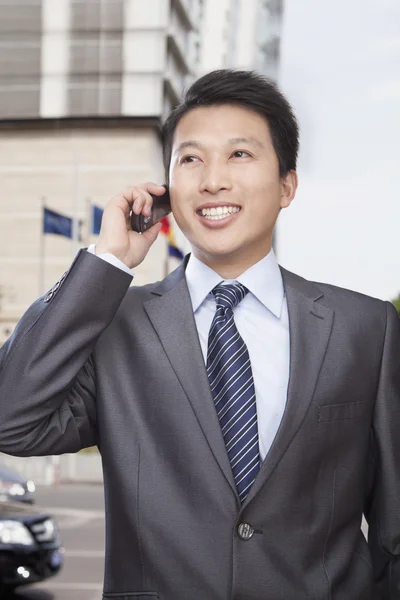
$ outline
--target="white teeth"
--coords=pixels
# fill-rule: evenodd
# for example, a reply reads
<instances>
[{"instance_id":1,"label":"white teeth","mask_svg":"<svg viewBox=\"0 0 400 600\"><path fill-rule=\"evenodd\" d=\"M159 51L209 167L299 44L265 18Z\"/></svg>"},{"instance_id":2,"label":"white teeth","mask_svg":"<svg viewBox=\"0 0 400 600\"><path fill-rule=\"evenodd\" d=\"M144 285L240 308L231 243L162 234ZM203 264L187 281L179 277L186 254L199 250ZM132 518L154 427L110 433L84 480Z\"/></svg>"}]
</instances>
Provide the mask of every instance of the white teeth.
<instances>
[{"instance_id":1,"label":"white teeth","mask_svg":"<svg viewBox=\"0 0 400 600\"><path fill-rule=\"evenodd\" d=\"M226 217L227 215L236 213L240 211L240 207L230 206L220 206L216 207L208 208L203 208L201 211L202 216L207 218L211 220L219 220Z\"/></svg>"}]
</instances>

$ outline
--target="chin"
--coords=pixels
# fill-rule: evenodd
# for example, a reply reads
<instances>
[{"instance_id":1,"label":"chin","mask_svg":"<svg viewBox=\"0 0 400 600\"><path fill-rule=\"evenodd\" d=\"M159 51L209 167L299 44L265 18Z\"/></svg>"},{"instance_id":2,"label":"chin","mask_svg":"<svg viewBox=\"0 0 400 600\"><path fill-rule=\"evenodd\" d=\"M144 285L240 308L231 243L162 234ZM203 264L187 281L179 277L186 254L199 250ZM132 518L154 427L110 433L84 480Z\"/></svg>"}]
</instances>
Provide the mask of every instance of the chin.
<instances>
[{"instance_id":1,"label":"chin","mask_svg":"<svg viewBox=\"0 0 400 600\"><path fill-rule=\"evenodd\" d=\"M221 244L217 245L195 245L198 252L205 257L210 259L217 260L233 258L238 258L240 255L240 246L236 246L225 244Z\"/></svg>"}]
</instances>

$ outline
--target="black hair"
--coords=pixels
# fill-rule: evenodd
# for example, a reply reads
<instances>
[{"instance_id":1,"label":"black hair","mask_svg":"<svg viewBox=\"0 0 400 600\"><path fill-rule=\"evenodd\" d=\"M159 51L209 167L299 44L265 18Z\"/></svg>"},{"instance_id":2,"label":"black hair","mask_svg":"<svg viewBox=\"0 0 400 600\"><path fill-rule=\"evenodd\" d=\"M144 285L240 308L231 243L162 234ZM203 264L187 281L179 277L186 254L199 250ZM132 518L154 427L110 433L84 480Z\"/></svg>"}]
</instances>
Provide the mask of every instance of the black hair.
<instances>
[{"instance_id":1,"label":"black hair","mask_svg":"<svg viewBox=\"0 0 400 600\"><path fill-rule=\"evenodd\" d=\"M254 111L264 118L268 124L273 146L279 161L279 169L281 178L291 170L296 170L297 159L299 147L299 126L291 106L276 84L265 77L253 71L224 69L212 71L200 78L191 85L185 93L182 102L172 109L165 121L162 131L164 168L167 182L172 149L173 139L176 128L181 118L188 112L196 107L222 105L227 104L240 106Z\"/></svg>"}]
</instances>

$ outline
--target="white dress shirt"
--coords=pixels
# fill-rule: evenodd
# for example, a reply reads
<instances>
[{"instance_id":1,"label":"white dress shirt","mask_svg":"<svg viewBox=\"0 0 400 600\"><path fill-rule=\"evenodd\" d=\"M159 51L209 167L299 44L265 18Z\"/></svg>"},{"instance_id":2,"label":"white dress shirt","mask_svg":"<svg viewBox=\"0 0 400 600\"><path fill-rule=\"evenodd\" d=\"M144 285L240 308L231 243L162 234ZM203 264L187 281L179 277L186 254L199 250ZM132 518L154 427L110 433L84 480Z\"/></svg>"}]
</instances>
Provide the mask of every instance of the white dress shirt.
<instances>
[{"instance_id":1,"label":"white dress shirt","mask_svg":"<svg viewBox=\"0 0 400 600\"><path fill-rule=\"evenodd\" d=\"M234 309L234 317L237 328L248 349L252 368L256 397L260 454L262 461L268 453L281 421L286 403L289 372L289 330L287 306L281 273L272 249L269 254L236 279L250 291ZM223 281L217 273L191 254L186 270L186 277L205 363L207 359L208 335L216 308L216 301L211 291L215 286Z\"/></svg>"},{"instance_id":2,"label":"white dress shirt","mask_svg":"<svg viewBox=\"0 0 400 600\"><path fill-rule=\"evenodd\" d=\"M250 291L234 309L235 322L239 332L247 346L251 363L255 387L258 423L260 456L263 461L271 446L281 421L286 403L289 373L290 346L288 312L282 277L273 250L269 254L236 279ZM208 335L216 308L215 299L211 291L215 286L223 281L217 273L191 254L185 272L196 324L205 363L207 359ZM131 270L114 256L105 254L98 257L131 274ZM94 245L88 248L94 254Z\"/></svg>"}]
</instances>

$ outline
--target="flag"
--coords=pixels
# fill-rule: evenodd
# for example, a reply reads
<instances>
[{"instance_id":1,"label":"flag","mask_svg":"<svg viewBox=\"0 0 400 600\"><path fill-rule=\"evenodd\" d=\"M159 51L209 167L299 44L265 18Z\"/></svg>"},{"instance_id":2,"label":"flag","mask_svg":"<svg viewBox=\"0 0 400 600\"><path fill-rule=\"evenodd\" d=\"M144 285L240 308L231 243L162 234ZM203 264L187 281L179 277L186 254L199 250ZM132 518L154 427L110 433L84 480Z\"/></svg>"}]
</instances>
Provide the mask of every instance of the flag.
<instances>
[{"instance_id":1,"label":"flag","mask_svg":"<svg viewBox=\"0 0 400 600\"><path fill-rule=\"evenodd\" d=\"M97 206L93 205L92 206L92 216L91 220L92 222L91 229L91 233L97 235L99 235L100 232L103 213L103 209Z\"/></svg>"},{"instance_id":2,"label":"flag","mask_svg":"<svg viewBox=\"0 0 400 600\"><path fill-rule=\"evenodd\" d=\"M51 233L67 237L72 239L73 235L73 222L72 218L66 216L51 210L47 208L44 208L43 213L43 233Z\"/></svg>"},{"instance_id":3,"label":"flag","mask_svg":"<svg viewBox=\"0 0 400 600\"><path fill-rule=\"evenodd\" d=\"M179 259L183 259L184 255L182 251L177 246L173 230L171 226L171 223L168 216L161 220L162 227L160 232L167 236L168 244L168 252L169 256L174 257Z\"/></svg>"}]
</instances>

